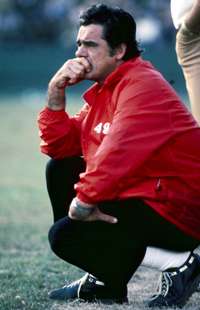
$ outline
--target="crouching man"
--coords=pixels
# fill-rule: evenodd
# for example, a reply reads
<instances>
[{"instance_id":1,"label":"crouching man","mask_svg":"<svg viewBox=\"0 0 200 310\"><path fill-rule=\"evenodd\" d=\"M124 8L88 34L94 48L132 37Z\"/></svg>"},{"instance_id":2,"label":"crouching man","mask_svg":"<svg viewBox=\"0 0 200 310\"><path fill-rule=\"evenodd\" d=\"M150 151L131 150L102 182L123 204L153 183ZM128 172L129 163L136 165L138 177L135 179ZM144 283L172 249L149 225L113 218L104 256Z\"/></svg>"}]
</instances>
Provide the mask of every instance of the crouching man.
<instances>
[{"instance_id":1,"label":"crouching man","mask_svg":"<svg viewBox=\"0 0 200 310\"><path fill-rule=\"evenodd\" d=\"M127 302L127 284L144 259L147 247L160 248L185 255L184 260L163 271L160 290L148 303L149 307L156 306L182 306L196 289L200 280L200 258L192 251L200 244L200 129L193 117L167 82L150 63L142 59L135 36L136 32L136 25L132 16L121 9L99 4L91 6L80 17L80 27L77 38L77 49L75 58L67 60L49 83L47 104L39 116L39 124L41 140L41 151L52 158L48 164L46 172L48 193L53 207L54 223L49 232L49 240L52 249L58 257L88 272L84 278L49 293L52 299L65 299L80 298L90 301L98 300L103 301L107 300L120 303ZM83 80L90 80L95 82L84 95L85 103L79 113L73 116L67 114L65 93L70 86Z\"/></svg>"}]
</instances>

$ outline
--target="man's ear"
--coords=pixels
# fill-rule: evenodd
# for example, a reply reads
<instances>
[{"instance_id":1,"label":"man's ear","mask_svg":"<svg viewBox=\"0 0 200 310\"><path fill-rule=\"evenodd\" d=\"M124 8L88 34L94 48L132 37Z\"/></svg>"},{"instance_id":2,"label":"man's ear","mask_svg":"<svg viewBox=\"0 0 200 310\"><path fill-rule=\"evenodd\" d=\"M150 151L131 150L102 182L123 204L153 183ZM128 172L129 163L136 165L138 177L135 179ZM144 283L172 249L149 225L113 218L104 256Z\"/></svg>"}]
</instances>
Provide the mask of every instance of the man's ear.
<instances>
[{"instance_id":1,"label":"man's ear","mask_svg":"<svg viewBox=\"0 0 200 310\"><path fill-rule=\"evenodd\" d=\"M117 60L122 60L126 52L127 47L126 44L123 43L119 45L115 50L115 56Z\"/></svg>"}]
</instances>

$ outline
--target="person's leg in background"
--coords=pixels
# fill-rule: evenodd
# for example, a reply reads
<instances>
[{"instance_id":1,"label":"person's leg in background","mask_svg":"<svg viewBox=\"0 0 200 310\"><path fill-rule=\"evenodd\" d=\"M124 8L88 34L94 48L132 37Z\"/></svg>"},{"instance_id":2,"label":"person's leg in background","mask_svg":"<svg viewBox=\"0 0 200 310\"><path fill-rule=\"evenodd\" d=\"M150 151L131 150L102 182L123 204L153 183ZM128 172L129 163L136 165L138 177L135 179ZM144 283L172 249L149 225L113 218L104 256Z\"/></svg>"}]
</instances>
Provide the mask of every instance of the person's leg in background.
<instances>
[{"instance_id":1,"label":"person's leg in background","mask_svg":"<svg viewBox=\"0 0 200 310\"><path fill-rule=\"evenodd\" d=\"M179 26L176 38L176 48L177 58L180 65L183 71L184 76L189 97L191 107L191 111L194 117L200 125L200 86L199 88L200 80L200 0L194 0L191 8L191 1L187 1L183 2L179 1L181 3L176 3L176 7L171 6L172 10L172 17L174 21L175 25ZM179 16L174 14L173 10L180 11Z\"/></svg>"}]
</instances>

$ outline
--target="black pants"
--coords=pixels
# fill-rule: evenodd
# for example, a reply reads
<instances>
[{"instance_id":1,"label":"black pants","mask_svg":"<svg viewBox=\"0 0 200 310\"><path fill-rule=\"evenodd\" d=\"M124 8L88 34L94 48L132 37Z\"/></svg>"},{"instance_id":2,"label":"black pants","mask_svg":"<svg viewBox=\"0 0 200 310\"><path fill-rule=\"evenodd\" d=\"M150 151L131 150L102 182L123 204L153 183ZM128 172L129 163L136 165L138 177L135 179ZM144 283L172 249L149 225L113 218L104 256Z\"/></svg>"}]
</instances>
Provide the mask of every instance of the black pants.
<instances>
[{"instance_id":1,"label":"black pants","mask_svg":"<svg viewBox=\"0 0 200 310\"><path fill-rule=\"evenodd\" d=\"M85 171L85 164L82 158L75 157L62 160L49 160L46 171L47 187L53 210L54 219L54 223L49 232L49 239L52 250L62 259L96 276L118 295L126 290L126 285L143 259L147 246L153 246L175 251L186 251L193 250L200 242L186 235L159 215L141 200L132 199L121 201L106 202L99 204L99 208L104 212L118 217L118 224L110 224L103 222L84 222L72 220L67 217L68 209L71 201L75 194L73 187L78 180L80 172Z\"/></svg>"}]
</instances>

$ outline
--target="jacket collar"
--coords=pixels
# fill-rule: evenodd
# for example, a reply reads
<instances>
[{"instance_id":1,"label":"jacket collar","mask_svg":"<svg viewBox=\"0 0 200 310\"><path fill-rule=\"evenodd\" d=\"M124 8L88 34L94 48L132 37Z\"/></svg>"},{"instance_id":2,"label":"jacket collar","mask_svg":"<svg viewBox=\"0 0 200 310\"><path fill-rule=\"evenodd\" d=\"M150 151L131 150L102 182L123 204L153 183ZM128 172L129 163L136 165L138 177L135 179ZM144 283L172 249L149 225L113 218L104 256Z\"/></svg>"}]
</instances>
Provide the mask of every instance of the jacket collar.
<instances>
[{"instance_id":1,"label":"jacket collar","mask_svg":"<svg viewBox=\"0 0 200 310\"><path fill-rule=\"evenodd\" d=\"M135 57L129 60L124 62L111 73L109 74L102 85L101 85L97 83L93 84L83 95L84 100L89 104L92 105L95 100L96 96L96 95L106 88L112 90L121 79L126 75L127 71L128 71L136 66L140 63L142 62L141 57L137 56L139 57Z\"/></svg>"}]
</instances>

